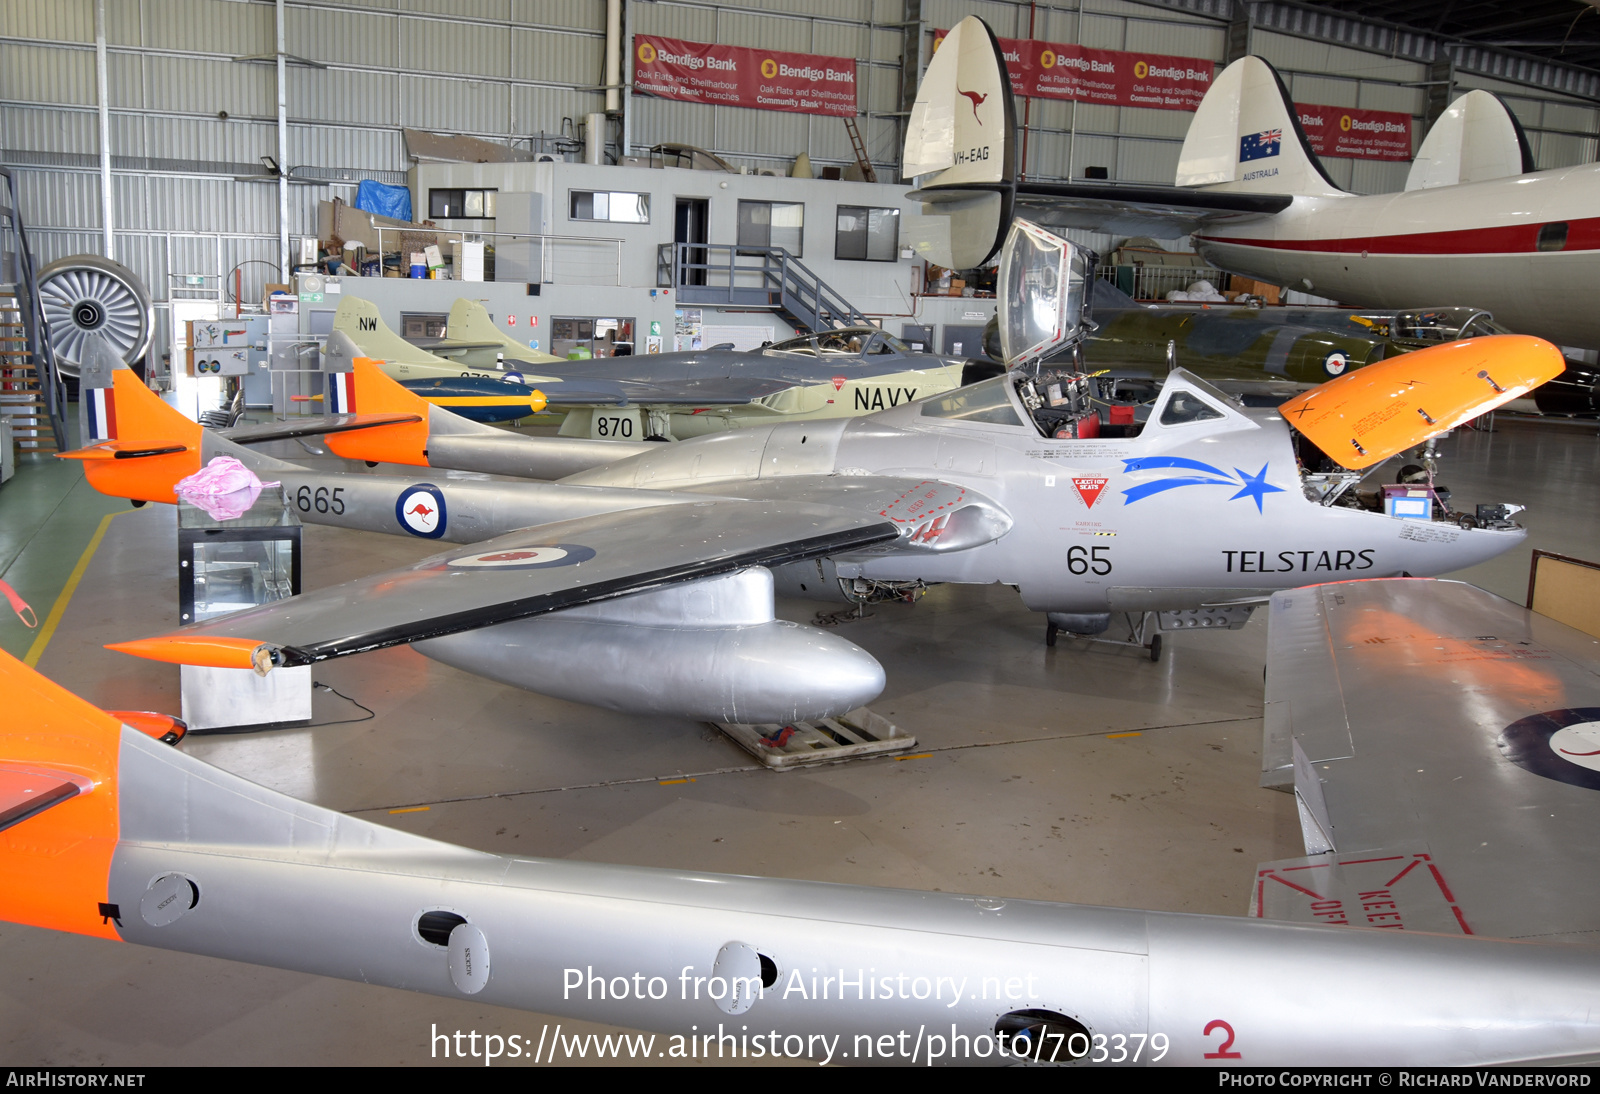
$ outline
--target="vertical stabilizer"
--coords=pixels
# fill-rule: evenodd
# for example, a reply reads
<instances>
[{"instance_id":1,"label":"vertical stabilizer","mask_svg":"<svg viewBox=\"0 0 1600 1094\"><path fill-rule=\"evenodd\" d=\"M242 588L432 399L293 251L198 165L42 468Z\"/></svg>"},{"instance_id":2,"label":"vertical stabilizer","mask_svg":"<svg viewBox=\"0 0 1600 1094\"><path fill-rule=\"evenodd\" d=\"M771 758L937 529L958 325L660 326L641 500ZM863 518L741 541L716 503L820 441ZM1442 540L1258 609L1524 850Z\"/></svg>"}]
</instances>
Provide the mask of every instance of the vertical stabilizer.
<instances>
[{"instance_id":1,"label":"vertical stabilizer","mask_svg":"<svg viewBox=\"0 0 1600 1094\"><path fill-rule=\"evenodd\" d=\"M1193 118L1181 151L1175 185L1239 192L1253 192L1307 196L1337 196L1343 193L1333 182L1310 147L1288 91L1276 70L1263 59L1250 55L1229 65L1216 79Z\"/></svg>"},{"instance_id":2,"label":"vertical stabilizer","mask_svg":"<svg viewBox=\"0 0 1600 1094\"><path fill-rule=\"evenodd\" d=\"M117 718L95 708L0 650L0 694L5 697L6 713L0 720L0 892L5 920L114 939L114 908L106 903L110 865L119 835L118 772L122 726Z\"/></svg>"},{"instance_id":3,"label":"vertical stabilizer","mask_svg":"<svg viewBox=\"0 0 1600 1094\"><path fill-rule=\"evenodd\" d=\"M1535 170L1528 138L1514 114L1498 95L1479 89L1458 98L1435 123L1417 153L1404 188L1408 191L1512 177Z\"/></svg>"},{"instance_id":4,"label":"vertical stabilizer","mask_svg":"<svg viewBox=\"0 0 1600 1094\"><path fill-rule=\"evenodd\" d=\"M359 347L364 356L391 363L438 366L456 373L460 371L459 366L413 345L392 331L382 320L377 304L345 293L335 314L332 330L345 334Z\"/></svg>"},{"instance_id":5,"label":"vertical stabilizer","mask_svg":"<svg viewBox=\"0 0 1600 1094\"><path fill-rule=\"evenodd\" d=\"M451 305L446 332L449 339L473 342L498 343L502 345L504 356L533 364L554 363L561 361L558 357L533 349L512 339L499 330L486 308L477 301L463 297L458 299Z\"/></svg>"},{"instance_id":6,"label":"vertical stabilizer","mask_svg":"<svg viewBox=\"0 0 1600 1094\"><path fill-rule=\"evenodd\" d=\"M1015 170L1015 107L1004 55L991 29L975 16L959 22L939 44L920 87L908 124L902 177L921 179L926 229L921 238L912 237L912 245L932 263L961 270L980 265L1000 246L1010 222Z\"/></svg>"}]
</instances>

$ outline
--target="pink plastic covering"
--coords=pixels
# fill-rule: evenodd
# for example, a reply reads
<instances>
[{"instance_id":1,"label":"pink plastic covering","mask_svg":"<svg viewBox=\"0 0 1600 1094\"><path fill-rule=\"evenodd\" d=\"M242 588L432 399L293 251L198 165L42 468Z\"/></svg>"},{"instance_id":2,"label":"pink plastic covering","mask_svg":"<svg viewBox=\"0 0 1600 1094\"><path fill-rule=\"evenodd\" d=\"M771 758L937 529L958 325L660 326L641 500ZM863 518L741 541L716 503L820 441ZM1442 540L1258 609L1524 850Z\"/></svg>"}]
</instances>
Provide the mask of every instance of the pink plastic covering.
<instances>
[{"instance_id":1,"label":"pink plastic covering","mask_svg":"<svg viewBox=\"0 0 1600 1094\"><path fill-rule=\"evenodd\" d=\"M201 509L215 520L237 519L251 508L265 486L278 486L278 482L264 483L248 468L235 458L221 455L212 459L206 467L176 483L174 490L179 499Z\"/></svg>"}]
</instances>

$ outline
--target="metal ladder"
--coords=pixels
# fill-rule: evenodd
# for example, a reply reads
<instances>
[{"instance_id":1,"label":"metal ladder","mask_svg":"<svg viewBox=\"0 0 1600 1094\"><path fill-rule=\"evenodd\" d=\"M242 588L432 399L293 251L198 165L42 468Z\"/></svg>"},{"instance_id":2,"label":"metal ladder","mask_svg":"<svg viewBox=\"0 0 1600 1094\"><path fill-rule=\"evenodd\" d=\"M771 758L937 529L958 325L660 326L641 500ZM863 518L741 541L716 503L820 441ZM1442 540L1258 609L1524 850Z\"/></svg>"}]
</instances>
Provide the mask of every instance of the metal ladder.
<instances>
[{"instance_id":1,"label":"metal ladder","mask_svg":"<svg viewBox=\"0 0 1600 1094\"><path fill-rule=\"evenodd\" d=\"M856 120L852 115L842 119L851 142L857 165L860 169L865 182L874 183L878 181L859 130Z\"/></svg>"}]
</instances>

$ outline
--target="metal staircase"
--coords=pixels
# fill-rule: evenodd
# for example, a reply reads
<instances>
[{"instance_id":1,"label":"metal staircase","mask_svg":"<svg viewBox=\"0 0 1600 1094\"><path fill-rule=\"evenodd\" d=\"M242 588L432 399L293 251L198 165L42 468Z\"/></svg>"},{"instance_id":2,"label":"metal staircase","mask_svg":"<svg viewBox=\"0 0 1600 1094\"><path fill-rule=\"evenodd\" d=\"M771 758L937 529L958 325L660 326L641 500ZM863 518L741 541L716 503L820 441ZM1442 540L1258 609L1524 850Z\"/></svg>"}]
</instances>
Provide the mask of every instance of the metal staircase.
<instances>
[{"instance_id":1,"label":"metal staircase","mask_svg":"<svg viewBox=\"0 0 1600 1094\"><path fill-rule=\"evenodd\" d=\"M15 180L11 170L0 166L0 413L10 418L17 447L23 451L56 452L66 450L66 392L56 367L38 296L32 256L17 205Z\"/></svg>"},{"instance_id":2,"label":"metal staircase","mask_svg":"<svg viewBox=\"0 0 1600 1094\"><path fill-rule=\"evenodd\" d=\"M812 331L870 324L865 316L784 248L758 248L724 244L674 243L659 246L657 286L673 288L682 303L744 307L771 308L797 327Z\"/></svg>"}]
</instances>

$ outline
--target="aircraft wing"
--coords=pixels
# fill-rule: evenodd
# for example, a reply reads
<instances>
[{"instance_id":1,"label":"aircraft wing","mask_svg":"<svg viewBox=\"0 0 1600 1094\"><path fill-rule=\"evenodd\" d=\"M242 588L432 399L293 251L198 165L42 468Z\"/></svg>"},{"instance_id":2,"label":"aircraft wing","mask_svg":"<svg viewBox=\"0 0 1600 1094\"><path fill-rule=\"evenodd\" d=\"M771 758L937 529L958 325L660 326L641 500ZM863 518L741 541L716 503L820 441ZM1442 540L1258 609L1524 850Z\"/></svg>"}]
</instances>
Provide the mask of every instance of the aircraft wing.
<instances>
[{"instance_id":1,"label":"aircraft wing","mask_svg":"<svg viewBox=\"0 0 1600 1094\"><path fill-rule=\"evenodd\" d=\"M1594 942L1600 935L1600 854L1593 835L1600 824L1600 644L1592 637L1467 584L1441 580L1389 579L1337 583L1276 593L1271 599L1262 784L1295 787L1308 857L1260 865L1250 914L1258 917L1552 941Z\"/></svg>"},{"instance_id":2,"label":"aircraft wing","mask_svg":"<svg viewBox=\"0 0 1600 1094\"><path fill-rule=\"evenodd\" d=\"M308 664L334 657L455 633L754 566L774 565L863 548L902 537L902 526L891 517L829 505L714 498L690 504L668 504L546 524L447 551L410 566L247 610L148 639L116 644L110 648L158 660L219 667L259 667Z\"/></svg>"}]
</instances>

